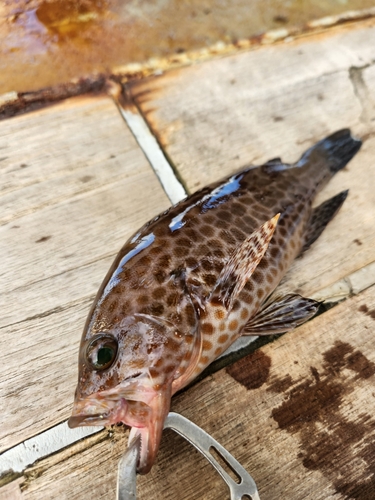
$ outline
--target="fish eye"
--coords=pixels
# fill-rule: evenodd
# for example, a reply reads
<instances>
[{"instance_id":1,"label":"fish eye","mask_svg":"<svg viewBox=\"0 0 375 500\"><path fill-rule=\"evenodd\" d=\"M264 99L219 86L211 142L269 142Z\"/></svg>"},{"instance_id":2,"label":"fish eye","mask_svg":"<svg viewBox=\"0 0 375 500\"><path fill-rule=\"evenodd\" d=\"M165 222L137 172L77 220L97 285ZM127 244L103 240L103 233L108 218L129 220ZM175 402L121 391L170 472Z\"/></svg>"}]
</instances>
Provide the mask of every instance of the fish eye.
<instances>
[{"instance_id":1,"label":"fish eye","mask_svg":"<svg viewBox=\"0 0 375 500\"><path fill-rule=\"evenodd\" d=\"M113 336L106 334L100 334L92 339L88 345L86 351L86 357L89 364L96 370L104 370L110 367L114 362L117 356L118 346L117 340Z\"/></svg>"}]
</instances>

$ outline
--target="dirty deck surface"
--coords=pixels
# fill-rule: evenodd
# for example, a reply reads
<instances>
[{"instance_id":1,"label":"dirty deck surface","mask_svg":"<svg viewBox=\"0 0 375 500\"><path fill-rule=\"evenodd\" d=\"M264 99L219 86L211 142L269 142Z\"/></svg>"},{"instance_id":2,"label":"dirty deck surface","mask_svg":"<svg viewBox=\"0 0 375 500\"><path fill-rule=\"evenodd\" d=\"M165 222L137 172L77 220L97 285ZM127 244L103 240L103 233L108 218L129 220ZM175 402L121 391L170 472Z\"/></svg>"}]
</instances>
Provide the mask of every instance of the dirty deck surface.
<instances>
[{"instance_id":1,"label":"dirty deck surface","mask_svg":"<svg viewBox=\"0 0 375 500\"><path fill-rule=\"evenodd\" d=\"M79 441L71 442L65 423L70 414L77 375L76 358L81 331L92 300L114 256L125 240L146 221L189 193L248 164L258 164L278 155L291 163L313 143L340 128L349 127L364 141L360 153L320 194L316 204L349 187L350 193L341 211L310 250L294 263L280 288L323 300L332 307L305 325L259 348L252 343L238 360L209 375L173 399L172 410L180 412L208 431L240 461L256 480L262 500L285 498L292 500L373 500L375 488L375 351L374 347L375 289L375 19L370 17L271 45L233 53L124 85L134 104L121 111L116 100L116 87L109 84L107 93L83 95L0 121L0 210L1 294L0 342L2 346L0 451L1 478L0 499L114 499L117 463L126 446L127 431L120 427L103 429ZM178 436L167 430L153 471L138 481L139 499L216 499L229 497L224 484L205 460Z\"/></svg>"}]
</instances>

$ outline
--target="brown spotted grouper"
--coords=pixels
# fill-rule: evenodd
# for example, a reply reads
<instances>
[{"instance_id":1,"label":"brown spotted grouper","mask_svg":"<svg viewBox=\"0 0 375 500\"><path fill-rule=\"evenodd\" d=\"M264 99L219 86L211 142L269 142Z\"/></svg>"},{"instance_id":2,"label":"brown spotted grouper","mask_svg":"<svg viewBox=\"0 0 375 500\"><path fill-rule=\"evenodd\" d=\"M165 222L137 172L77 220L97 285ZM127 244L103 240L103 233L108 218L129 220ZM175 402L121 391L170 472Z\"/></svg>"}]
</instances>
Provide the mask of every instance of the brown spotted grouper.
<instances>
[{"instance_id":1,"label":"brown spotted grouper","mask_svg":"<svg viewBox=\"0 0 375 500\"><path fill-rule=\"evenodd\" d=\"M349 130L341 130L321 141L304 153L297 163L289 165L276 158L259 167L251 166L190 196L143 226L122 248L102 284L89 314L81 341L79 356L79 379L70 426L124 423L132 427L130 439L138 434L142 437L138 472L145 473L150 470L159 446L164 421L170 407L171 396L191 381L241 335L260 335L288 331L313 316L319 306L315 301L293 294L282 297L272 294L294 259L312 244L337 212L347 196L346 190L313 209L312 203L316 195L335 173L344 167L359 150L361 142L351 136Z\"/></svg>"}]
</instances>

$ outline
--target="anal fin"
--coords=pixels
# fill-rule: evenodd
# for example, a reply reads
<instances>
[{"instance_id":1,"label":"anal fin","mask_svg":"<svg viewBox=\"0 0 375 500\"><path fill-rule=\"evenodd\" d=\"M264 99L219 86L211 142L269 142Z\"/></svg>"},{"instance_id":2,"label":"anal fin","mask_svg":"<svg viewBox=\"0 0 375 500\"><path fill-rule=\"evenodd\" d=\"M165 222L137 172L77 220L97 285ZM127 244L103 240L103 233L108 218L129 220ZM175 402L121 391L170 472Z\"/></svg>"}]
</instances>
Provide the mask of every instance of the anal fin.
<instances>
[{"instance_id":1,"label":"anal fin","mask_svg":"<svg viewBox=\"0 0 375 500\"><path fill-rule=\"evenodd\" d=\"M345 190L324 202L314 209L310 218L307 229L305 233L305 241L301 251L302 253L309 248L312 243L314 243L323 231L328 223L333 219L344 202L348 194L348 190Z\"/></svg>"},{"instance_id":2,"label":"anal fin","mask_svg":"<svg viewBox=\"0 0 375 500\"><path fill-rule=\"evenodd\" d=\"M285 296L267 303L245 326L242 333L244 335L266 335L286 332L298 326L314 316L321 303L311 299L305 298L297 294L289 294Z\"/></svg>"}]
</instances>

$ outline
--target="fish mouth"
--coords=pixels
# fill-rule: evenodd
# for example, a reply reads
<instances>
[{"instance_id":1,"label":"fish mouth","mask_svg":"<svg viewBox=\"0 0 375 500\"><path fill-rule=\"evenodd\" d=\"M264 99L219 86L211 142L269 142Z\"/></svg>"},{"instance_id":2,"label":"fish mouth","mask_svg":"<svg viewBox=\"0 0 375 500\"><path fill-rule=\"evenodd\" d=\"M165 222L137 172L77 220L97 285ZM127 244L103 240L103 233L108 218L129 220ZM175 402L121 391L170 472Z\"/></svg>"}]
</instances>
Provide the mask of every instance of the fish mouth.
<instances>
[{"instance_id":1,"label":"fish mouth","mask_svg":"<svg viewBox=\"0 0 375 500\"><path fill-rule=\"evenodd\" d=\"M68 420L68 424L69 428L76 428L80 426L89 426L104 425L104 421L108 418L108 414L104 414L90 415L80 414L82 415L72 415Z\"/></svg>"},{"instance_id":2,"label":"fish mouth","mask_svg":"<svg viewBox=\"0 0 375 500\"><path fill-rule=\"evenodd\" d=\"M135 437L140 436L140 455L137 470L142 474L146 474L152 467L159 447L165 419L169 411L171 395L171 388L169 384L162 389L157 391L142 387L138 387L137 395L133 389L129 392L122 391L120 387L94 394L85 398L76 398L71 416L68 421L68 427L73 428L80 426L99 426L110 425L121 422L132 428L129 437L129 444ZM127 394L131 395L132 399L126 399Z\"/></svg>"},{"instance_id":3,"label":"fish mouth","mask_svg":"<svg viewBox=\"0 0 375 500\"><path fill-rule=\"evenodd\" d=\"M97 426L112 425L121 422L130 427L146 427L151 410L149 405L141 401L128 400L121 396L116 399L104 400L101 394L100 398L94 396L89 398L75 401L72 414L68 421L68 427L73 428L81 426Z\"/></svg>"}]
</instances>

